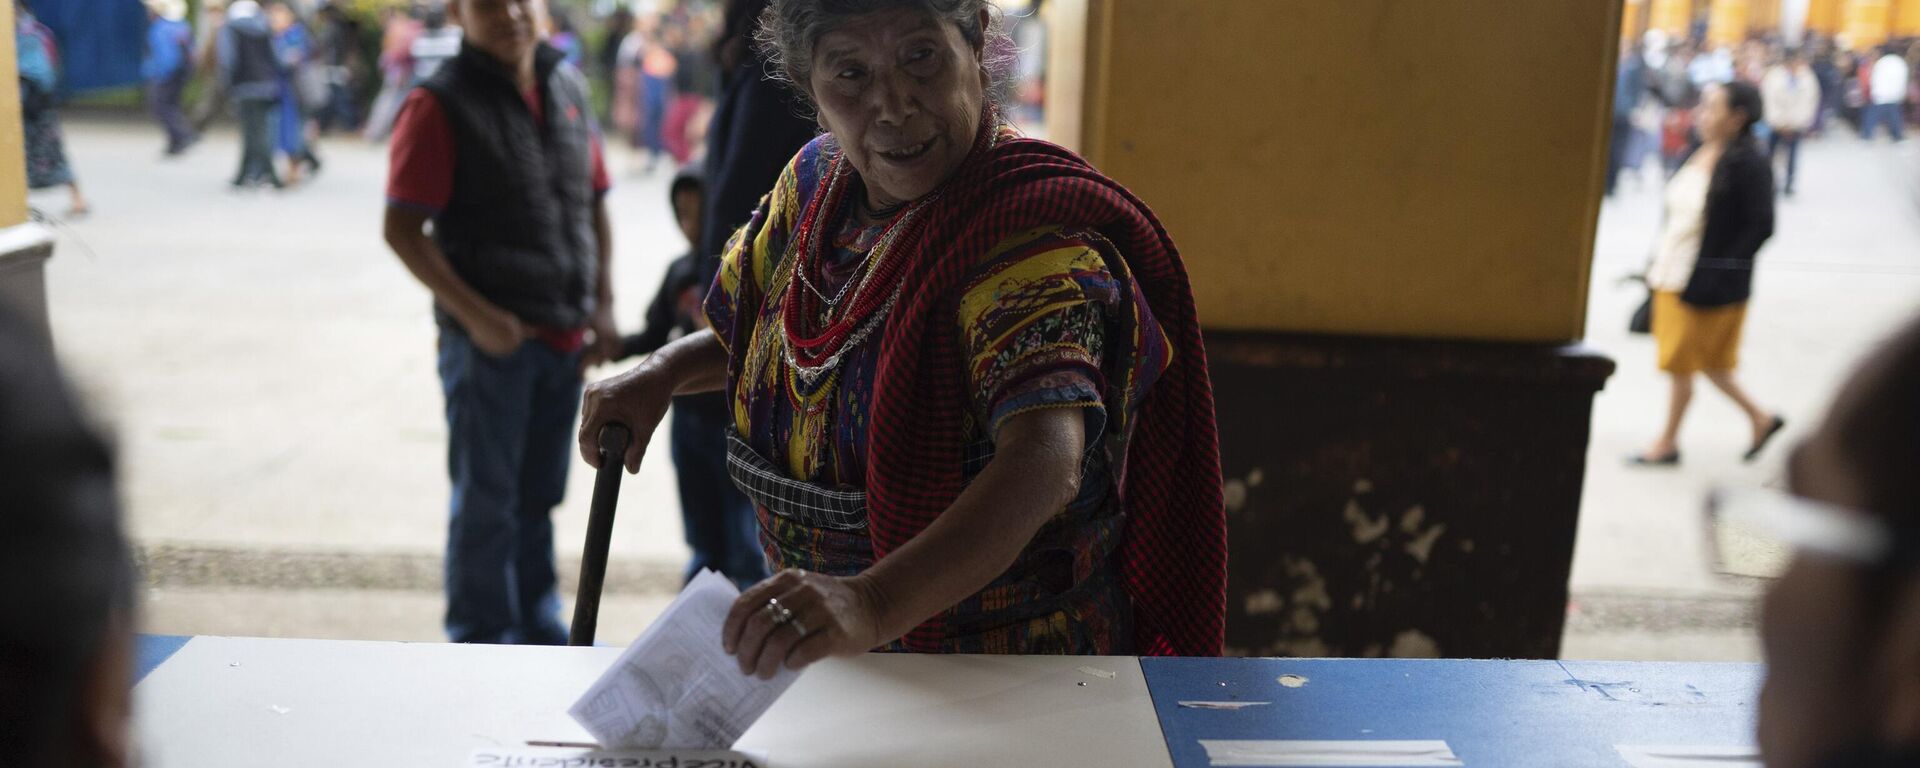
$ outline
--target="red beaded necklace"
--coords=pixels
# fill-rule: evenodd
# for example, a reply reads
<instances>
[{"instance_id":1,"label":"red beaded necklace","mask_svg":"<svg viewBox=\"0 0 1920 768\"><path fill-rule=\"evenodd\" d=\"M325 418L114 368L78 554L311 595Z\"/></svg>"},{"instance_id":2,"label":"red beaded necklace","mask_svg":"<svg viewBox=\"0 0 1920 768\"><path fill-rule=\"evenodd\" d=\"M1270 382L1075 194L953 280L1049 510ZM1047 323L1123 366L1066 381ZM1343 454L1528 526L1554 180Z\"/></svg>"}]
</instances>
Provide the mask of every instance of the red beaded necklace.
<instances>
[{"instance_id":1,"label":"red beaded necklace","mask_svg":"<svg viewBox=\"0 0 1920 768\"><path fill-rule=\"evenodd\" d=\"M830 247L831 218L845 199L851 174L846 171L844 157L836 155L827 171L829 181L826 192L811 199L796 233L795 274L789 282L782 306L785 341L795 363L810 367L823 366L846 347L851 337L889 303L905 270L906 259L900 256L900 243L913 243L924 226L924 219L915 215L938 195L929 196L893 216L875 243L866 275L854 274L847 279L859 282L845 302L831 306L809 291L801 290L804 275L812 275L816 281L823 277Z\"/></svg>"}]
</instances>

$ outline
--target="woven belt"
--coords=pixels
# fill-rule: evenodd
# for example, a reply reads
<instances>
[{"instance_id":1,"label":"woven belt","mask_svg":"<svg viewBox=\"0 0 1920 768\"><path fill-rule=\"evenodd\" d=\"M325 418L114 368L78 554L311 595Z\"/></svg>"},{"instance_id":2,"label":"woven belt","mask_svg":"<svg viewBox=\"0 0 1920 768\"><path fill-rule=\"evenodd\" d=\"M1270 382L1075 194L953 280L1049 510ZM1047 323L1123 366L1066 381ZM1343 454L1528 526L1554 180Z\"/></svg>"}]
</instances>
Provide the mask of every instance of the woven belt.
<instances>
[{"instance_id":1,"label":"woven belt","mask_svg":"<svg viewBox=\"0 0 1920 768\"><path fill-rule=\"evenodd\" d=\"M746 443L730 426L727 431L727 462L729 474L736 486L754 502L776 515L810 526L844 531L863 530L867 527L866 493L860 491L827 489L815 484L791 479Z\"/></svg>"}]
</instances>

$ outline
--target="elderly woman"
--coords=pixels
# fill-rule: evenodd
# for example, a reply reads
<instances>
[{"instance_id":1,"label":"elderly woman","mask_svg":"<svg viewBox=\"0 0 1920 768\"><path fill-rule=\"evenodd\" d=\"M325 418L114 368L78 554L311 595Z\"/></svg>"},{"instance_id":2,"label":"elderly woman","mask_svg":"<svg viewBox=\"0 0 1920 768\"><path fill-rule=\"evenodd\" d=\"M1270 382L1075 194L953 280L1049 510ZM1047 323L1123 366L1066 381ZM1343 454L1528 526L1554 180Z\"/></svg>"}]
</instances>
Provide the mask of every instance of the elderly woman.
<instances>
[{"instance_id":1,"label":"elderly woman","mask_svg":"<svg viewBox=\"0 0 1920 768\"><path fill-rule=\"evenodd\" d=\"M712 330L683 337L630 371L587 389L580 441L589 464L601 426L621 422L640 435L623 460L631 472L673 395L725 388L731 401L730 462L735 481L756 503L764 548L779 573L741 595L720 639L744 670L763 674L873 649L955 653L1218 654L1222 640L1225 537L1212 394L1189 285L1175 247L1145 205L1062 147L1021 137L999 120L995 104L998 17L985 0L774 0L762 22L762 45L827 131L794 157L749 223L731 239L706 307Z\"/></svg>"}]
</instances>

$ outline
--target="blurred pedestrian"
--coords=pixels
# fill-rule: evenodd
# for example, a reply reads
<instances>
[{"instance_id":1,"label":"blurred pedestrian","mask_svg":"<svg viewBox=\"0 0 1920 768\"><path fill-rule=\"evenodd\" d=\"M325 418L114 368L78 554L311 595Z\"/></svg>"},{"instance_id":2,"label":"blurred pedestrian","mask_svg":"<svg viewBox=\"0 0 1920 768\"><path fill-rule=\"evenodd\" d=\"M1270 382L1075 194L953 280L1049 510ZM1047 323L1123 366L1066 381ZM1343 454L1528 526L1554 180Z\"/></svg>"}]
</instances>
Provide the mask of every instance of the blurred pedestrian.
<instances>
[{"instance_id":1,"label":"blurred pedestrian","mask_svg":"<svg viewBox=\"0 0 1920 768\"><path fill-rule=\"evenodd\" d=\"M447 9L444 5L436 4L427 8L423 14L420 33L411 41L410 54L412 64L411 75L414 84L424 83L444 64L459 54L463 35L461 28L449 22Z\"/></svg>"},{"instance_id":2,"label":"blurred pedestrian","mask_svg":"<svg viewBox=\"0 0 1920 768\"><path fill-rule=\"evenodd\" d=\"M129 768L136 765L131 733L136 619L135 571L122 525L112 452L106 440L94 431L59 373L56 359L32 323L0 304L0 468L0 501L0 582L9 586L0 590L0 756L13 768Z\"/></svg>"},{"instance_id":3,"label":"blurred pedestrian","mask_svg":"<svg viewBox=\"0 0 1920 768\"><path fill-rule=\"evenodd\" d=\"M1688 74L1696 89L1702 91L1713 84L1729 82L1735 79L1737 75L1731 51L1723 46L1710 51L1700 50L1692 56L1688 65Z\"/></svg>"},{"instance_id":4,"label":"blurred pedestrian","mask_svg":"<svg viewBox=\"0 0 1920 768\"><path fill-rule=\"evenodd\" d=\"M1920 124L1920 39L1908 45L1904 59L1910 73L1908 95L1906 102L1907 108L1907 120L1912 123Z\"/></svg>"},{"instance_id":5,"label":"blurred pedestrian","mask_svg":"<svg viewBox=\"0 0 1920 768\"><path fill-rule=\"evenodd\" d=\"M677 70L677 60L667 42L672 25L663 25L660 36L647 39L640 63L640 143L647 156L645 171L651 173L655 169L662 154L667 149L665 141L665 127L668 108L672 100L673 78Z\"/></svg>"},{"instance_id":6,"label":"blurred pedestrian","mask_svg":"<svg viewBox=\"0 0 1920 768\"><path fill-rule=\"evenodd\" d=\"M1906 61L1890 45L1883 47L1879 58L1873 62L1865 80L1868 100L1861 122L1861 134L1864 139L1871 140L1878 125L1885 124L1894 142L1904 141L1904 122L1903 105L1907 98L1910 78L1910 69Z\"/></svg>"},{"instance_id":7,"label":"blurred pedestrian","mask_svg":"<svg viewBox=\"0 0 1920 768\"><path fill-rule=\"evenodd\" d=\"M269 10L275 54L280 64L279 93L275 119L276 148L287 164L284 180L289 184L300 184L306 171L318 172L322 166L309 137L308 112L324 103L326 96L324 73L315 63L314 43L306 27L287 0L275 0Z\"/></svg>"},{"instance_id":8,"label":"blurred pedestrian","mask_svg":"<svg viewBox=\"0 0 1920 768\"><path fill-rule=\"evenodd\" d=\"M757 29L770 0L728 0L721 30L714 44L714 54L724 78L707 137L705 172L708 194L703 233L698 242L698 251L706 261L702 274L707 280L717 271L719 257L732 233L747 223L761 198L775 185L782 170L817 133L817 123L803 116L809 113L790 87L768 76L768 62L753 46Z\"/></svg>"},{"instance_id":9,"label":"blurred pedestrian","mask_svg":"<svg viewBox=\"0 0 1920 768\"><path fill-rule=\"evenodd\" d=\"M1620 62L1616 71L1616 80L1612 104L1612 125L1610 136L1608 165L1604 195L1611 197L1617 185L1617 179L1627 164L1635 138L1634 115L1648 89L1649 78L1647 65L1638 43L1623 43Z\"/></svg>"},{"instance_id":10,"label":"blurred pedestrian","mask_svg":"<svg viewBox=\"0 0 1920 768\"><path fill-rule=\"evenodd\" d=\"M565 55L565 62L584 71L585 44L576 31L569 14L557 7L549 10L549 21L551 32L547 42Z\"/></svg>"},{"instance_id":11,"label":"blurred pedestrian","mask_svg":"<svg viewBox=\"0 0 1920 768\"><path fill-rule=\"evenodd\" d=\"M1755 86L1738 80L1707 89L1696 112L1696 124L1702 142L1667 184L1665 220L1647 280L1654 293L1652 332L1658 346L1659 367L1671 376L1671 395L1665 428L1651 447L1629 459L1635 465L1674 465L1679 463L1678 434L1693 395L1694 375L1702 374L1741 408L1752 424L1752 441L1744 459L1752 461L1784 424L1784 419L1759 407L1734 379L1756 254L1774 231L1774 191L1771 168L1753 136L1754 125L1764 118L1763 99Z\"/></svg>"},{"instance_id":12,"label":"blurred pedestrian","mask_svg":"<svg viewBox=\"0 0 1920 768\"><path fill-rule=\"evenodd\" d=\"M559 621L551 512L564 495L584 369L616 355L620 341L612 320L611 235L604 199L609 183L583 77L535 35L535 0L457 0L452 15L468 35L458 54L409 94L392 136L384 238L414 276L433 293L439 336L439 369L446 401L452 498L446 566L446 631L453 642L565 644L568 632Z\"/></svg>"},{"instance_id":13,"label":"blurred pedestrian","mask_svg":"<svg viewBox=\"0 0 1920 768\"><path fill-rule=\"evenodd\" d=\"M197 140L197 136L186 119L181 102L185 86L192 73L192 29L184 20L185 6L183 0L148 0L149 25L141 71L150 112L163 129L166 137L165 156L177 156Z\"/></svg>"},{"instance_id":14,"label":"blurred pedestrian","mask_svg":"<svg viewBox=\"0 0 1920 768\"><path fill-rule=\"evenodd\" d=\"M669 28L665 43L674 58L671 95L661 128L663 146L678 165L684 165L690 161L701 138L698 129L701 115L709 108L716 76L707 51L696 48L686 27L676 25Z\"/></svg>"},{"instance_id":15,"label":"blurred pedestrian","mask_svg":"<svg viewBox=\"0 0 1920 768\"><path fill-rule=\"evenodd\" d=\"M327 2L319 11L320 29L316 66L320 67L325 79L325 99L315 116L318 132L324 135L336 129L350 131L358 127L360 120L356 94L363 72L360 24L333 2Z\"/></svg>"},{"instance_id":16,"label":"blurred pedestrian","mask_svg":"<svg viewBox=\"0 0 1920 768\"><path fill-rule=\"evenodd\" d=\"M1794 193L1799 145L1802 139L1813 126L1822 101L1820 86L1809 65L1805 50L1796 49L1788 55L1785 61L1771 69L1764 77L1762 87L1768 122L1772 129L1768 150L1769 158L1777 163L1782 149L1786 151L1783 193L1790 198Z\"/></svg>"},{"instance_id":17,"label":"blurred pedestrian","mask_svg":"<svg viewBox=\"0 0 1920 768\"><path fill-rule=\"evenodd\" d=\"M633 18L631 29L623 36L615 57L615 73L612 81L611 122L616 132L635 150L645 147L641 135L641 61L646 50L647 26L646 16Z\"/></svg>"},{"instance_id":18,"label":"blurred pedestrian","mask_svg":"<svg viewBox=\"0 0 1920 768\"><path fill-rule=\"evenodd\" d=\"M1920 324L1910 322L1859 366L1840 390L1821 426L1794 450L1787 464L1785 492L1760 489L1714 495L1715 512L1729 523L1767 523L1766 529L1794 548L1786 570L1767 587L1759 630L1767 671L1759 705L1757 741L1768 768L1896 768L1920 765L1920 475L1912 470L1920 464Z\"/></svg>"},{"instance_id":19,"label":"blurred pedestrian","mask_svg":"<svg viewBox=\"0 0 1920 768\"><path fill-rule=\"evenodd\" d=\"M59 54L52 31L42 24L23 3L16 2L16 51L20 82L23 138L28 188L34 190L64 186L69 192L68 217L84 217L90 210L66 155L62 130L57 110L59 86Z\"/></svg>"},{"instance_id":20,"label":"blurred pedestrian","mask_svg":"<svg viewBox=\"0 0 1920 768\"><path fill-rule=\"evenodd\" d=\"M420 33L422 25L403 9L390 7L384 13L383 32L379 63L382 74L382 86L372 104L363 131L363 138L373 142L384 141L390 132L401 105L414 84L412 53L413 42Z\"/></svg>"},{"instance_id":21,"label":"blurred pedestrian","mask_svg":"<svg viewBox=\"0 0 1920 768\"><path fill-rule=\"evenodd\" d=\"M218 57L219 41L223 36L226 24L226 0L207 0L201 11L198 44L194 56L194 69L201 74L199 95L192 109L191 124L196 135L204 135L214 120L229 110L228 96Z\"/></svg>"},{"instance_id":22,"label":"blurred pedestrian","mask_svg":"<svg viewBox=\"0 0 1920 768\"><path fill-rule=\"evenodd\" d=\"M1844 97L1842 68L1838 61L1839 53L1824 50L1811 57L1810 69L1814 74L1821 93L1820 106L1816 114L1816 120L1810 132L1814 135L1823 135L1830 120L1838 119Z\"/></svg>"},{"instance_id":23,"label":"blurred pedestrian","mask_svg":"<svg viewBox=\"0 0 1920 768\"><path fill-rule=\"evenodd\" d=\"M1659 141L1663 170L1669 176L1679 169L1680 165L1694 145L1692 112L1698 101L1698 88L1694 84L1691 73L1695 53L1691 45L1682 43L1676 45L1657 78L1658 82L1653 91L1664 111L1659 124Z\"/></svg>"},{"instance_id":24,"label":"blurred pedestrian","mask_svg":"<svg viewBox=\"0 0 1920 768\"><path fill-rule=\"evenodd\" d=\"M231 184L236 189L266 185L277 189L285 186L273 167L274 137L274 113L278 105L281 89L281 63L274 50L273 32L255 0L237 0L228 7L227 20L218 42L219 68L230 99L238 108L243 144L240 166Z\"/></svg>"},{"instance_id":25,"label":"blurred pedestrian","mask_svg":"<svg viewBox=\"0 0 1920 768\"><path fill-rule=\"evenodd\" d=\"M619 71L620 53L627 37L631 34L633 25L633 14L626 5L620 5L604 21L605 33L596 56L597 74L601 76L607 86L603 91L605 102L600 113L606 124L615 125L614 115L620 92L619 85Z\"/></svg>"}]
</instances>

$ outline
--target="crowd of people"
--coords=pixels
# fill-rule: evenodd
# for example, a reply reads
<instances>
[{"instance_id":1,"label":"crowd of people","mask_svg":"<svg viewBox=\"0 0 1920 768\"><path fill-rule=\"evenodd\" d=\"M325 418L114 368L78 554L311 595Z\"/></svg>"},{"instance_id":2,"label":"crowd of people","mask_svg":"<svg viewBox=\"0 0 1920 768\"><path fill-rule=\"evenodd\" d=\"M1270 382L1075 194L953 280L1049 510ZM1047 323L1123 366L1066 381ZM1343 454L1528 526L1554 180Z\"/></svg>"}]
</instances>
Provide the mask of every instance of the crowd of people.
<instances>
[{"instance_id":1,"label":"crowd of people","mask_svg":"<svg viewBox=\"0 0 1920 768\"><path fill-rule=\"evenodd\" d=\"M456 0L446 7L389 15L380 67L383 91L361 130L390 139L384 240L434 299L451 484L445 630L454 642L561 643L552 520L576 445L590 466L616 461L632 472L668 410L694 567L713 566L746 588L713 641L758 676L876 649L937 653L1219 655L1225 635L1226 519L1211 382L1193 296L1177 246L1144 202L1075 154L1012 129L1004 84L1017 67L1002 21L987 0L730 0L717 18L688 13L619 22L600 59L615 88L606 104L620 136L679 167L667 199L690 251L671 266L638 336L620 337L613 316L611 180L582 61L589 53L569 23L537 17L535 0ZM1852 378L1822 425L1794 453L1779 510L1868 532L1878 545L1839 555L1806 541L1770 596L1763 633L1770 665L1759 736L1771 766L1910 765L1920 741L1919 489L1909 468L1920 458L1920 324L1882 346ZM1631 167L1648 98L1659 104L1667 214L1653 271L1654 331L1677 389L1670 430L1640 463L1677 463L1673 440L1695 373L1704 373L1750 413L1756 455L1785 423L1747 398L1730 377L1756 255L1773 231L1774 154L1793 162L1795 141L1847 119L1865 133L1903 119L1912 70L1892 48L1854 63L1855 100L1836 56L1750 46L1725 57L1682 43L1624 63L1613 176ZM0 465L0 498L25 499L28 514L0 516L0 565L17 582L49 585L0 595L0 749L29 765L128 764L126 685L136 600L110 455L23 322L0 312ZM222 98L236 105L246 138L235 186L283 185L320 166L311 142L323 127L355 127L327 26L315 35L284 1L234 0L208 42ZM156 0L152 44L179 56L150 54L149 92L173 155L194 143L176 99L188 56L175 7ZM617 423L636 435L625 456L599 454L599 431ZM73 182L57 152L36 162L30 135L28 157L47 183ZM640 364L588 387L587 368L638 354ZM49 60L24 15L18 39Z\"/></svg>"},{"instance_id":2,"label":"crowd of people","mask_svg":"<svg viewBox=\"0 0 1920 768\"><path fill-rule=\"evenodd\" d=\"M1670 41L1657 30L1624 45L1615 83L1606 194L1612 197L1623 175L1639 179L1653 154L1660 156L1663 217L1643 279L1650 296L1634 320L1635 331L1651 332L1658 345L1658 367L1670 377L1671 390L1664 428L1646 449L1627 458L1633 466L1669 467L1680 463L1679 432L1693 398L1695 377L1703 376L1741 409L1751 423L1751 442L1742 457L1751 462L1785 426L1785 417L1760 405L1735 377L1756 256L1775 231L1774 198L1796 194L1802 141L1829 133L1854 133L1863 141L1874 141L1882 130L1896 143L1904 141L1906 123L1920 122L1920 41L1896 40L1861 52L1842 49L1831 39L1815 36L1792 48L1773 38L1755 38L1735 48L1706 49L1698 39Z\"/></svg>"},{"instance_id":3,"label":"crowd of people","mask_svg":"<svg viewBox=\"0 0 1920 768\"><path fill-rule=\"evenodd\" d=\"M1814 35L1792 47L1773 36L1755 38L1735 47L1709 48L1696 39L1671 40L1657 30L1625 46L1616 81L1607 193L1611 195L1623 173L1639 177L1648 160L1657 154L1664 174L1671 175L1698 143L1695 113L1708 86L1737 81L1757 86L1765 99L1766 111L1757 124L1757 138L1780 169L1781 193L1794 194L1800 141L1834 132L1850 132L1870 141L1883 132L1896 142L1904 140L1907 125L1920 123L1920 39L1897 39L1863 50L1844 49L1831 38Z\"/></svg>"},{"instance_id":4,"label":"crowd of people","mask_svg":"<svg viewBox=\"0 0 1920 768\"><path fill-rule=\"evenodd\" d=\"M243 149L230 183L235 190L292 187L321 170L319 140L331 134L355 135L371 143L388 140L407 93L459 52L463 31L449 20L446 0L392 4L381 10L375 37L357 15L333 0L322 0L310 15L298 0L207 0L192 21L185 0L144 0L149 14L140 71L146 107L163 134L162 155L173 158L189 151L216 120L231 116L239 125ZM633 171L651 173L663 164L684 168L701 156L725 72L717 49L726 23L724 3L680 1L664 11L637 12L623 4L581 26L577 11L551 2L537 26L569 64L588 76L596 112L614 137L632 149ZM31 154L35 158L34 189L65 185L71 192L70 216L84 215L89 208L67 161L58 126L59 55L54 36L21 4L17 31ZM1042 94L1042 28L1032 12L1009 25L1023 43L1018 49L1019 98L1008 104L1009 114L1037 122ZM587 25L599 28L591 38L578 32Z\"/></svg>"}]
</instances>

